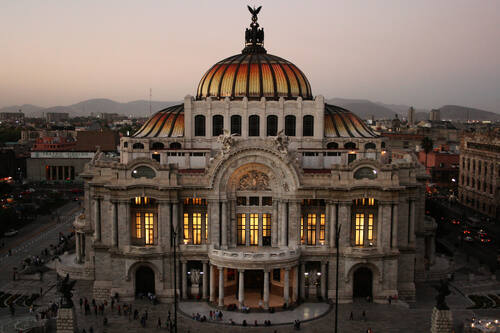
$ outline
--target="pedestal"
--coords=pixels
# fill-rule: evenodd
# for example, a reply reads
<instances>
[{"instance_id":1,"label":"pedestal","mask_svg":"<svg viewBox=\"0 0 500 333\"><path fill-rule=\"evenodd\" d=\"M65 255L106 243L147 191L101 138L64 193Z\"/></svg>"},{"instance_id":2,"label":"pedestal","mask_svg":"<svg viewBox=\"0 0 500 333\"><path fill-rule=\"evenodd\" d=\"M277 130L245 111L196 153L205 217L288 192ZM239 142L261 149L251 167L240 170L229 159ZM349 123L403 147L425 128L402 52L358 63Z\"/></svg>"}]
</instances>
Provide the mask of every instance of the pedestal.
<instances>
[{"instance_id":1,"label":"pedestal","mask_svg":"<svg viewBox=\"0 0 500 333\"><path fill-rule=\"evenodd\" d=\"M72 308L60 308L58 311L58 315L56 323L57 331L55 332L60 333L72 333L77 332L77 324L75 312L74 307Z\"/></svg>"},{"instance_id":2,"label":"pedestal","mask_svg":"<svg viewBox=\"0 0 500 333\"><path fill-rule=\"evenodd\" d=\"M438 310L435 306L432 311L431 320L431 333L451 333L453 330L453 320L451 310Z\"/></svg>"},{"instance_id":3,"label":"pedestal","mask_svg":"<svg viewBox=\"0 0 500 333\"><path fill-rule=\"evenodd\" d=\"M190 292L192 297L198 298L199 295L200 297L199 293L200 287L199 289L199 284L192 284Z\"/></svg>"}]
</instances>

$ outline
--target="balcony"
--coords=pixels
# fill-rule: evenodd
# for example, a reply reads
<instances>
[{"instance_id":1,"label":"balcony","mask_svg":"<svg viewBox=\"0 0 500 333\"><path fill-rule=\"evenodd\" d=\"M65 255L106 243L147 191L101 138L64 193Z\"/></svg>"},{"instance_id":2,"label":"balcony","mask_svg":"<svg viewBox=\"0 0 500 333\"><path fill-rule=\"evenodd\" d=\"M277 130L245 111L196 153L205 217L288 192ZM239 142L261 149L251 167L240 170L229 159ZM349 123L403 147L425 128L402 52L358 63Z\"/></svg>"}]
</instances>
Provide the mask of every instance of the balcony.
<instances>
[{"instance_id":1,"label":"balcony","mask_svg":"<svg viewBox=\"0 0 500 333\"><path fill-rule=\"evenodd\" d=\"M226 250L212 249L209 250L209 257L212 263L213 264L236 269L261 269L268 265L273 266L285 265L293 262L297 263L300 256L300 249L296 248L296 249L283 248L283 249L267 247L246 247L242 246Z\"/></svg>"}]
</instances>

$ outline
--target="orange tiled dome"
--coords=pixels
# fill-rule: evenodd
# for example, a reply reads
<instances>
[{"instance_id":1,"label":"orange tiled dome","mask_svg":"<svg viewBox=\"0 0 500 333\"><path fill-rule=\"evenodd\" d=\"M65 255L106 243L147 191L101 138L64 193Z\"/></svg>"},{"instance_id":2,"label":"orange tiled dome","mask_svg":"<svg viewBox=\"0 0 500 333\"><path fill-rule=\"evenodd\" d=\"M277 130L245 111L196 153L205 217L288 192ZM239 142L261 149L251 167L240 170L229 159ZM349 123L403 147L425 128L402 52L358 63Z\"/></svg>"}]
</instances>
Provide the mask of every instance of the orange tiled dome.
<instances>
[{"instance_id":1,"label":"orange tiled dome","mask_svg":"<svg viewBox=\"0 0 500 333\"><path fill-rule=\"evenodd\" d=\"M313 99L311 87L306 77L300 69L292 63L286 60L276 56L268 54L261 47L260 52L239 54L225 59L212 66L205 74L202 78L198 86L197 95L197 99L202 99L210 96L214 98L241 98L246 96L250 99L259 99L263 97L274 99L281 97L288 99L295 99L300 96L304 99Z\"/></svg>"}]
</instances>

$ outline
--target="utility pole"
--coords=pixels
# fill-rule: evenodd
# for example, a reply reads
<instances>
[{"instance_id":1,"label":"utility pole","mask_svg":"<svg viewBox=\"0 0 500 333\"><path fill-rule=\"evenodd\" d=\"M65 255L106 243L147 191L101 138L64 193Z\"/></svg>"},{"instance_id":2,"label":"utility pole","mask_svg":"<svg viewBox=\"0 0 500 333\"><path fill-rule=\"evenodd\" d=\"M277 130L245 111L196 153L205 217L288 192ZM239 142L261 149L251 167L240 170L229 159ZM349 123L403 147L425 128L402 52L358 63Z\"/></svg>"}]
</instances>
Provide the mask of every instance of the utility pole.
<instances>
[{"instance_id":1,"label":"utility pole","mask_svg":"<svg viewBox=\"0 0 500 333\"><path fill-rule=\"evenodd\" d=\"M339 225L336 228L336 236L335 234L336 241L336 245L335 243L336 249L336 285L335 304L335 333L339 332L338 331L338 303L339 283L339 241L341 228L341 224L337 224Z\"/></svg>"}]
</instances>

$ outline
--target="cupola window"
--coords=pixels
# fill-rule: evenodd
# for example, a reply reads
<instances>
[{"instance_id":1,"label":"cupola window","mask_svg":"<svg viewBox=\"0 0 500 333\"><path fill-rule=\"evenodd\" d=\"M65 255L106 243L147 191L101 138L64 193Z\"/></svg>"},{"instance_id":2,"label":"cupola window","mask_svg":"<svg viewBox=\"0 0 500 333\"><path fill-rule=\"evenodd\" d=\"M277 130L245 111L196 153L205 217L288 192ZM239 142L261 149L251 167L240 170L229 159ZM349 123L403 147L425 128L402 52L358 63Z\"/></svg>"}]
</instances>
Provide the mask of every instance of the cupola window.
<instances>
[{"instance_id":1,"label":"cupola window","mask_svg":"<svg viewBox=\"0 0 500 333\"><path fill-rule=\"evenodd\" d=\"M214 115L213 118L212 128L213 136L218 136L223 134L224 128L224 119L222 115Z\"/></svg>"},{"instance_id":2,"label":"cupola window","mask_svg":"<svg viewBox=\"0 0 500 333\"><path fill-rule=\"evenodd\" d=\"M303 117L303 136L314 136L314 117L311 115L307 115Z\"/></svg>"},{"instance_id":3,"label":"cupola window","mask_svg":"<svg viewBox=\"0 0 500 333\"><path fill-rule=\"evenodd\" d=\"M196 117L195 115L195 136L204 136L206 135L205 122L205 116L201 115L197 115Z\"/></svg>"},{"instance_id":4,"label":"cupola window","mask_svg":"<svg viewBox=\"0 0 500 333\"><path fill-rule=\"evenodd\" d=\"M257 115L251 115L249 118L248 136L259 136L260 134L260 117Z\"/></svg>"},{"instance_id":5,"label":"cupola window","mask_svg":"<svg viewBox=\"0 0 500 333\"><path fill-rule=\"evenodd\" d=\"M278 128L278 117L275 115L269 115L267 118L267 136L277 136Z\"/></svg>"},{"instance_id":6,"label":"cupola window","mask_svg":"<svg viewBox=\"0 0 500 333\"><path fill-rule=\"evenodd\" d=\"M230 119L231 119L231 134L234 134L241 135L241 131L242 125L241 127L242 120L240 115L232 115Z\"/></svg>"},{"instance_id":7,"label":"cupola window","mask_svg":"<svg viewBox=\"0 0 500 333\"><path fill-rule=\"evenodd\" d=\"M285 118L285 135L288 136L295 136L296 134L296 117L292 115L287 115Z\"/></svg>"}]
</instances>

